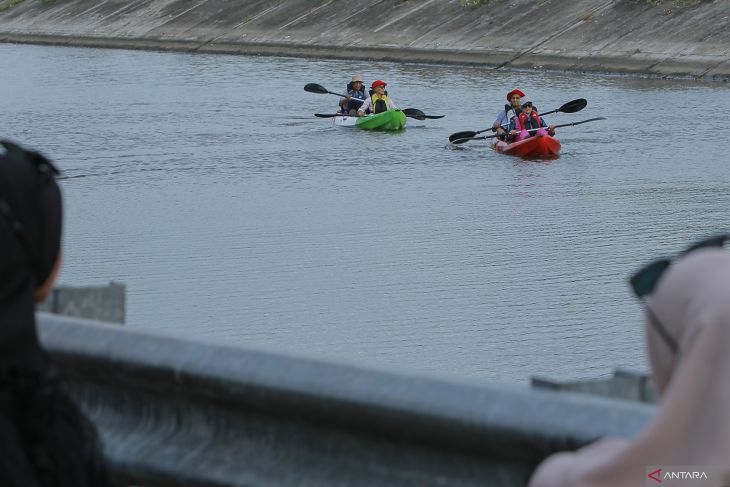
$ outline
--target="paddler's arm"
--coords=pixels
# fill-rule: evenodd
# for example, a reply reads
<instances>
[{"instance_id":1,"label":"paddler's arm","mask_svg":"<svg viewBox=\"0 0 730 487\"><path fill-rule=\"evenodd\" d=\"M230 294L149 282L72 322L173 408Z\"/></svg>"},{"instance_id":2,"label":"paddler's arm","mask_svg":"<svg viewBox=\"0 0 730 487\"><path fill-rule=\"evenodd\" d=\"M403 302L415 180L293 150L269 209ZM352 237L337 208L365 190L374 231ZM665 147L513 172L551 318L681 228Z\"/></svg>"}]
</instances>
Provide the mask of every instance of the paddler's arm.
<instances>
[{"instance_id":1,"label":"paddler's arm","mask_svg":"<svg viewBox=\"0 0 730 487\"><path fill-rule=\"evenodd\" d=\"M553 124L548 126L544 120L540 116L540 122L541 127L546 127L549 135L552 136L555 134L555 125Z\"/></svg>"},{"instance_id":2,"label":"paddler's arm","mask_svg":"<svg viewBox=\"0 0 730 487\"><path fill-rule=\"evenodd\" d=\"M358 110L358 116L364 116L366 111L370 108L372 107L371 98L367 98Z\"/></svg>"},{"instance_id":3,"label":"paddler's arm","mask_svg":"<svg viewBox=\"0 0 730 487\"><path fill-rule=\"evenodd\" d=\"M507 140L513 140L520 132L517 130L516 125L515 118L514 116L512 120L511 120L507 129L509 131L508 133Z\"/></svg>"},{"instance_id":4,"label":"paddler's arm","mask_svg":"<svg viewBox=\"0 0 730 487\"><path fill-rule=\"evenodd\" d=\"M506 114L504 111L499 111L497 118L493 124L492 129L493 132L497 132L499 134L504 134L506 131L504 126L507 125Z\"/></svg>"}]
</instances>

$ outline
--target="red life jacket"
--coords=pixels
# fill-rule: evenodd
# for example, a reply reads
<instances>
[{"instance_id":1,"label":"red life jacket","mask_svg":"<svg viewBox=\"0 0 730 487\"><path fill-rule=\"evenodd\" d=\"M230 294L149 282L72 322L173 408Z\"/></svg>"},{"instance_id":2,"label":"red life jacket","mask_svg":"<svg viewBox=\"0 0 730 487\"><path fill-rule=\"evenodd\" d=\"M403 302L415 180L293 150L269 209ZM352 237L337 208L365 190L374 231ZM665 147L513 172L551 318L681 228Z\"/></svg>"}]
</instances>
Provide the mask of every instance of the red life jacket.
<instances>
[{"instance_id":1,"label":"red life jacket","mask_svg":"<svg viewBox=\"0 0 730 487\"><path fill-rule=\"evenodd\" d=\"M529 119L525 112L520 113L516 123L516 129L522 131L520 130L525 130L536 129L541 128L541 120L537 112L533 109L530 115Z\"/></svg>"}]
</instances>

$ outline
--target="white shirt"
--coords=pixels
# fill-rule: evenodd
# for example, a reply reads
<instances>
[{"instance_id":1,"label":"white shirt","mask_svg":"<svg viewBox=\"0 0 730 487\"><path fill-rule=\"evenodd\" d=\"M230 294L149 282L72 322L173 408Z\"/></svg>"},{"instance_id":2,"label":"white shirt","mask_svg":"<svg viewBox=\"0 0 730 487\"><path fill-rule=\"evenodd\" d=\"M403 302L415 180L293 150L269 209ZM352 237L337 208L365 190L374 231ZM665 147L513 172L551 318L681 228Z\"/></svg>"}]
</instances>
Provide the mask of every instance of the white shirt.
<instances>
[{"instance_id":1,"label":"white shirt","mask_svg":"<svg viewBox=\"0 0 730 487\"><path fill-rule=\"evenodd\" d=\"M515 115L515 111L514 107L510 107L506 112L504 109L499 112L493 126L494 127L502 126L503 129L507 130L511 120Z\"/></svg>"},{"instance_id":2,"label":"white shirt","mask_svg":"<svg viewBox=\"0 0 730 487\"><path fill-rule=\"evenodd\" d=\"M365 100L365 101L358 109L358 111L365 111L369 108L372 111L374 108L372 104L372 95ZM389 96L387 104L388 106L388 110L396 110L398 109L396 105Z\"/></svg>"}]
</instances>

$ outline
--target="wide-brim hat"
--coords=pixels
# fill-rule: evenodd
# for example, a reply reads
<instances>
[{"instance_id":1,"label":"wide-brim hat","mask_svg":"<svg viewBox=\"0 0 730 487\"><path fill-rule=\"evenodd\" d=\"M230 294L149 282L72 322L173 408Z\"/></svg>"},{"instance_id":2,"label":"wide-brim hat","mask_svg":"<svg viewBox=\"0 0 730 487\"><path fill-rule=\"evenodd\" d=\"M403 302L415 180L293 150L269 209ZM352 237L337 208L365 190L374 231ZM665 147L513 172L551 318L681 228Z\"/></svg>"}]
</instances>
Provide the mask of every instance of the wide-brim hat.
<instances>
[{"instance_id":1,"label":"wide-brim hat","mask_svg":"<svg viewBox=\"0 0 730 487\"><path fill-rule=\"evenodd\" d=\"M387 83L381 80L376 80L372 83L371 88L372 89L374 89L379 86L387 86Z\"/></svg>"},{"instance_id":2,"label":"wide-brim hat","mask_svg":"<svg viewBox=\"0 0 730 487\"><path fill-rule=\"evenodd\" d=\"M353 75L352 78L352 82L363 82L363 78L362 75Z\"/></svg>"}]
</instances>

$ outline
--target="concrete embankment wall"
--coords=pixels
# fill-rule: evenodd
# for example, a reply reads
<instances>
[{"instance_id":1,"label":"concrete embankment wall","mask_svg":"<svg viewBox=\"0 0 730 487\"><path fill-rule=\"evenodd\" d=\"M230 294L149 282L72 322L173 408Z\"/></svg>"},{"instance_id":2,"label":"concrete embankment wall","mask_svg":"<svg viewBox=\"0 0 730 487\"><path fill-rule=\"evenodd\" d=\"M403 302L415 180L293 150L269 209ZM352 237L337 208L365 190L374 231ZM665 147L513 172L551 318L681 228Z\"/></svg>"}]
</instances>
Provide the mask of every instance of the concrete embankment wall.
<instances>
[{"instance_id":1,"label":"concrete embankment wall","mask_svg":"<svg viewBox=\"0 0 730 487\"><path fill-rule=\"evenodd\" d=\"M730 78L730 0L492 0L474 9L463 6L458 0L260 0L54 0L5 0L0 7L0 41L217 52L476 64L498 67L536 68L635 73L663 76L683 76L726 81Z\"/></svg>"},{"instance_id":2,"label":"concrete embankment wall","mask_svg":"<svg viewBox=\"0 0 730 487\"><path fill-rule=\"evenodd\" d=\"M155 487L289 486L310 487L332 486L349 487L524 486L535 466L551 452L577 448L604 436L633 436L648 422L655 408L632 402L493 385L479 385L367 370L352 366L156 336L80 319L39 313L39 331L43 343L58 366L60 378L96 424L104 444L104 453L116 485Z\"/></svg>"}]
</instances>

